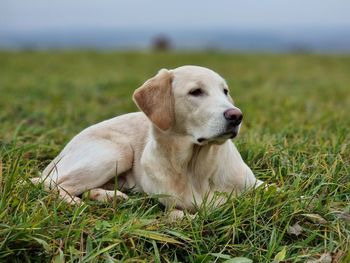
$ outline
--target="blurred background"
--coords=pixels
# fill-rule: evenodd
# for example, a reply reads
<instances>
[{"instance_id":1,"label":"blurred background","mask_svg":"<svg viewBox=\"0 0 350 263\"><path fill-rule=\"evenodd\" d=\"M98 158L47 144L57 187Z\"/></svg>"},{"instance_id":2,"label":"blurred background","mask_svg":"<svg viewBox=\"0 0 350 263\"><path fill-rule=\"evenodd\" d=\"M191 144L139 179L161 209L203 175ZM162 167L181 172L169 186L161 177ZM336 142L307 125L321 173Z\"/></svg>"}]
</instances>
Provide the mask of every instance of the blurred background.
<instances>
[{"instance_id":1,"label":"blurred background","mask_svg":"<svg viewBox=\"0 0 350 263\"><path fill-rule=\"evenodd\" d=\"M126 1L104 0L97 1L75 0L38 0L34 1L22 0L0 0L0 49L75 49L79 48L92 49L148 50L153 49L165 50L169 49L182 50L212 50L258 52L310 52L343 53L350 51L350 0L312 0L304 1L264 0L232 1L228 0L206 1L193 0L161 1L162 0L144 1L132 0Z\"/></svg>"}]
</instances>

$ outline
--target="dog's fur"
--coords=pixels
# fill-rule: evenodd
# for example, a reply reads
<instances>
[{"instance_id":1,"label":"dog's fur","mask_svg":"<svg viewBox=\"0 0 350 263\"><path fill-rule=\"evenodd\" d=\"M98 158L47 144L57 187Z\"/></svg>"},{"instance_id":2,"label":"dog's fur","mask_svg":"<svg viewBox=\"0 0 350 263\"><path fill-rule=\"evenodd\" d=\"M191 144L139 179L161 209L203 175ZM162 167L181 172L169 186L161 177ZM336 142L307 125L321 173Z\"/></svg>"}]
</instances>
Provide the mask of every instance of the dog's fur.
<instances>
[{"instance_id":1,"label":"dog's fur","mask_svg":"<svg viewBox=\"0 0 350 263\"><path fill-rule=\"evenodd\" d=\"M90 198L97 200L109 200L114 197L128 198L121 190L132 189L150 194L166 194L159 199L165 206L193 210L195 203L200 205L204 198L212 197L215 191L239 193L248 188L256 186L263 182L256 179L251 170L245 163L230 139L237 135L240 125L230 126L223 113L229 109L239 110L234 106L230 95L225 93L228 88L224 79L214 72L206 68L195 66L185 66L170 70L163 69L154 77L146 81L133 95L133 99L142 112L130 113L110 119L85 129L71 140L62 151L47 167L43 172L41 178L33 178L33 183L44 182L46 187L58 189L61 197L68 201L80 201L78 196L90 189ZM118 192L108 187L108 182L118 182Z\"/></svg>"}]
</instances>

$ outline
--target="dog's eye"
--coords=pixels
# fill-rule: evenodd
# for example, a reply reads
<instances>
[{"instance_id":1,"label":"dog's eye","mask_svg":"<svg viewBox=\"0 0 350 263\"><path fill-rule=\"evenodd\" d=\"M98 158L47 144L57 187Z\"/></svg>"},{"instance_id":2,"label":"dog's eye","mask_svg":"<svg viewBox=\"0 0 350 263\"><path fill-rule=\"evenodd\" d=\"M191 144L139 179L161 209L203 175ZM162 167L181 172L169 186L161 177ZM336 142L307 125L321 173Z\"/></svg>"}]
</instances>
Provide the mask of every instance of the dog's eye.
<instances>
[{"instance_id":1,"label":"dog's eye","mask_svg":"<svg viewBox=\"0 0 350 263\"><path fill-rule=\"evenodd\" d=\"M194 89L189 92L190 95L193 96L200 96L204 94L203 90L199 88L195 89Z\"/></svg>"},{"instance_id":2,"label":"dog's eye","mask_svg":"<svg viewBox=\"0 0 350 263\"><path fill-rule=\"evenodd\" d=\"M223 90L225 95L228 95L228 89L225 89Z\"/></svg>"}]
</instances>

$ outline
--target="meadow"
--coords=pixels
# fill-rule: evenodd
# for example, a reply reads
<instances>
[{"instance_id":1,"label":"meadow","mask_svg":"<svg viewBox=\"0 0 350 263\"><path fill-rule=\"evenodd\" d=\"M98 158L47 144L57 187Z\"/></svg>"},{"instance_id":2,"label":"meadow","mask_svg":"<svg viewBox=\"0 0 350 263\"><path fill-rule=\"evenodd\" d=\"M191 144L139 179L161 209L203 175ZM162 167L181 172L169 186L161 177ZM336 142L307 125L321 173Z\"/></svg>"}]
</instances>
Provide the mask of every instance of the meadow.
<instances>
[{"instance_id":1,"label":"meadow","mask_svg":"<svg viewBox=\"0 0 350 263\"><path fill-rule=\"evenodd\" d=\"M270 54L190 53L116 52L71 51L28 52L0 52L0 157L2 165L0 180L0 262L306 262L332 262L350 262L350 55ZM56 195L30 183L29 178L36 176L75 134L90 125L115 116L137 110L131 99L132 92L161 68L172 68L186 64L206 66L218 72L227 80L236 103L242 110L245 116L240 135L234 141L244 159L259 179L278 186L279 191L274 187L247 192L238 197L231 196L221 207L202 206L194 220L187 216L181 221L170 223L167 219L167 213L154 197L148 197L142 194L130 194L129 201L105 203L86 200L83 206L74 206L61 202Z\"/></svg>"}]
</instances>

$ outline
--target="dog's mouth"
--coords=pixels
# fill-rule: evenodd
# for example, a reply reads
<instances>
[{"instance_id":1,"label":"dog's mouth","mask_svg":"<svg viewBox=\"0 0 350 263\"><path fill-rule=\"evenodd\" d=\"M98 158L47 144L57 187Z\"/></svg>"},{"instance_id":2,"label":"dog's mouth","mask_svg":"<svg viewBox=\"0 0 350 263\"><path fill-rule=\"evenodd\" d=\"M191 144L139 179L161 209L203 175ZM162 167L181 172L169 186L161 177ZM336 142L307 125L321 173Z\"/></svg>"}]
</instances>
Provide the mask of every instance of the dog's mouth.
<instances>
[{"instance_id":1,"label":"dog's mouth","mask_svg":"<svg viewBox=\"0 0 350 263\"><path fill-rule=\"evenodd\" d=\"M226 140L235 138L238 134L238 126L234 127L234 128L209 138L201 137L197 139L197 143L200 145L204 145L210 143L216 143L220 144L226 141Z\"/></svg>"}]
</instances>

